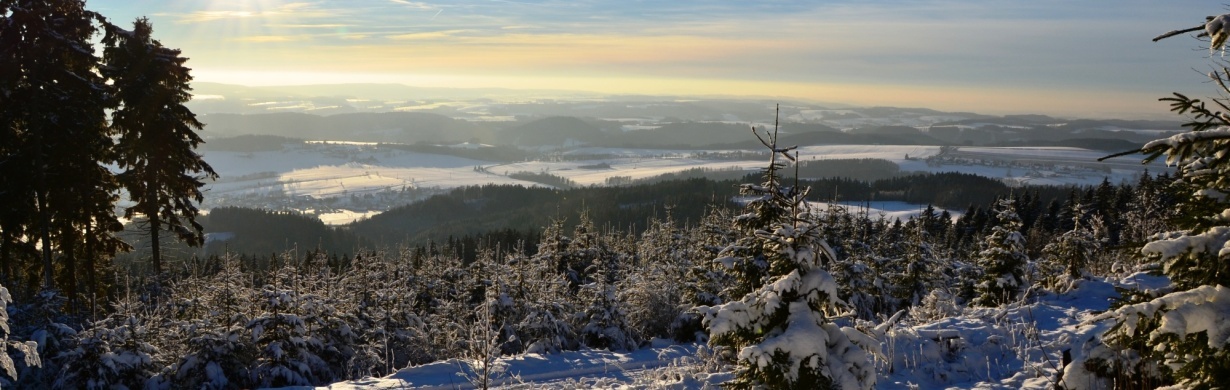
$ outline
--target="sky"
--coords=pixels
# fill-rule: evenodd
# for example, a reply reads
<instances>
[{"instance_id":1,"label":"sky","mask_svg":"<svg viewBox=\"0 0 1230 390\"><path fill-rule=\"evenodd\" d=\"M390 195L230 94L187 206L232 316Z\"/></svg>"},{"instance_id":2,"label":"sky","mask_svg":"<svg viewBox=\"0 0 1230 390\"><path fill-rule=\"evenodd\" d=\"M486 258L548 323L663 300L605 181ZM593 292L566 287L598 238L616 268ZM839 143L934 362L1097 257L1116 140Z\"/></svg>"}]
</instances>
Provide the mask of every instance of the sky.
<instances>
[{"instance_id":1,"label":"sky","mask_svg":"<svg viewBox=\"0 0 1230 390\"><path fill-rule=\"evenodd\" d=\"M1172 118L1158 98L1177 92L1195 95L1215 93L1204 75L1221 61L1221 53L1210 55L1207 43L1185 35L1151 43L1151 38L1166 31L1200 25L1206 16L1229 12L1224 5L1186 0L1029 0L752 1L698 0L490 0L430 1L402 0L89 0L86 6L123 25L144 15L154 24L154 36L166 46L182 49L196 80L256 86L352 83L394 83L425 87L502 88L575 90L617 94L766 96L867 106L919 107L990 114L1036 113L1085 118Z\"/></svg>"}]
</instances>

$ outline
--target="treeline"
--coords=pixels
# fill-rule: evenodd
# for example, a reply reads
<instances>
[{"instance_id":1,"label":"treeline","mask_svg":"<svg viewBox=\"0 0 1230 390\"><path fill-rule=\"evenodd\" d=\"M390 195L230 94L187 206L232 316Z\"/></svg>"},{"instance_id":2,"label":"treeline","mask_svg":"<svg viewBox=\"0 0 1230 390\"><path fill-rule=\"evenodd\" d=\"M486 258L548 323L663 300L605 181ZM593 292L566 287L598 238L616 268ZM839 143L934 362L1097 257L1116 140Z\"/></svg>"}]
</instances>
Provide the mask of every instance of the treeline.
<instances>
[{"instance_id":1,"label":"treeline","mask_svg":"<svg viewBox=\"0 0 1230 390\"><path fill-rule=\"evenodd\" d=\"M412 152L455 156L482 161L497 162L516 162L525 161L539 156L539 154L525 151L516 147L504 145L493 146L477 145L473 148L463 147L457 147L422 142L411 144L389 143L381 143L376 145L376 149L389 149Z\"/></svg>"},{"instance_id":2,"label":"treeline","mask_svg":"<svg viewBox=\"0 0 1230 390\"><path fill-rule=\"evenodd\" d=\"M538 183L559 189L570 189L580 187L576 182L564 177L544 172L533 172L521 171L507 174L508 178Z\"/></svg>"},{"instance_id":3,"label":"treeline","mask_svg":"<svg viewBox=\"0 0 1230 390\"><path fill-rule=\"evenodd\" d=\"M472 261L479 250L526 240L521 249L531 252L543 227L561 217L569 230L579 221L568 216L572 210L587 210L590 219L599 227L636 234L644 231L649 220L666 216L668 208L673 218L688 224L698 222L712 209L734 209L739 181L714 181L701 178L617 187L590 187L565 190L504 185L463 187L341 227L329 227L312 217L293 213L223 207L200 219L212 238L203 252L184 247L177 248L179 253L217 255L226 252L263 256L288 250L324 250L331 253L352 254L361 248L430 247L464 253L463 260ZM1096 198L1102 208L1124 209L1136 186L1125 183L1116 186L1106 181L1097 186L1077 187L1034 186L1011 188L999 181L968 173L911 174L872 182L837 178L801 181L811 188L810 201L852 204L867 201L899 201L951 210L974 219L965 222L966 228L981 231L990 220L984 210L998 198L1013 196L1027 231L1043 215L1057 215L1070 202ZM1066 226L1071 222L1047 220L1047 226ZM753 175L744 177L741 181L757 180Z\"/></svg>"},{"instance_id":4,"label":"treeline","mask_svg":"<svg viewBox=\"0 0 1230 390\"><path fill-rule=\"evenodd\" d=\"M208 143L202 145L201 150L224 151L246 153L251 153L267 151L278 151L283 149L285 144L300 144L305 142L301 139L292 138L272 135L239 135L241 136L217 138L210 139Z\"/></svg>"},{"instance_id":5,"label":"treeline","mask_svg":"<svg viewBox=\"0 0 1230 390\"><path fill-rule=\"evenodd\" d=\"M729 207L735 188L732 182L718 182L694 179L690 180L629 187L609 188L588 187L565 190L504 185L491 185L461 188L413 204L395 208L347 227L350 231L380 245L396 245L401 243L424 244L429 240L443 242L450 236L458 237L505 229L524 231L538 231L554 218L565 217L574 210L588 210L590 217L600 226L608 226L627 231L641 231L650 217L663 215L669 206L678 219L698 221L709 207Z\"/></svg>"},{"instance_id":6,"label":"treeline","mask_svg":"<svg viewBox=\"0 0 1230 390\"><path fill-rule=\"evenodd\" d=\"M900 169L896 163L882 159L833 159L809 160L805 159L798 164L797 174L799 178L810 179L831 178L835 177L858 178L865 181L876 181L893 177L899 175ZM783 172L785 176L794 176L797 172L791 171Z\"/></svg>"}]
</instances>

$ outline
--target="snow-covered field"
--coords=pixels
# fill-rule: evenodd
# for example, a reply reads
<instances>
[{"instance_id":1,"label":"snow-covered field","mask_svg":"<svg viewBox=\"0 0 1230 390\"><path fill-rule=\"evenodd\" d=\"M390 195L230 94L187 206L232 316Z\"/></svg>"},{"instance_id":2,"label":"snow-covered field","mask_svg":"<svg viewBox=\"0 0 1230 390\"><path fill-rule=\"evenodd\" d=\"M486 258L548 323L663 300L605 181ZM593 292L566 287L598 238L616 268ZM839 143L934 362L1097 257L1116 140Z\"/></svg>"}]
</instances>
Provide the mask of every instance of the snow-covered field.
<instances>
[{"instance_id":1,"label":"snow-covered field","mask_svg":"<svg viewBox=\"0 0 1230 390\"><path fill-rule=\"evenodd\" d=\"M572 155L605 156L599 159L583 160L544 160L501 164L452 156L410 152L356 143L310 143L290 146L278 151L247 153L209 151L203 156L223 178L208 185L209 195L219 200L205 208L234 203L236 198L273 197L326 199L411 189L446 190L465 186L491 184L542 185L509 177L517 172L547 173L569 179L580 185L605 185L610 178L641 179L693 169L756 171L767 163L758 159L707 159L695 151L592 148L579 148L565 153ZM926 160L941 153L937 146L859 145L801 146L799 153L801 160L844 159L884 159L898 164L902 172L962 172L1003 179L1010 184L1093 185L1107 178L1113 183L1134 180L1144 168L1135 157L1117 159L1113 162L1100 165L1096 161L1104 153L1079 148L960 148L958 160L939 162ZM322 220L332 224L345 224L383 209L344 203L318 213ZM1164 168L1152 165L1155 172Z\"/></svg>"},{"instance_id":2,"label":"snow-covered field","mask_svg":"<svg viewBox=\"0 0 1230 390\"><path fill-rule=\"evenodd\" d=\"M1116 288L1159 291L1170 283L1166 278L1137 273L1124 278L1083 280L1072 290L1064 294L1044 294L1027 301L996 308L973 308L934 322L919 321L907 315L878 338L881 344L877 360L877 389L1052 389L1059 375L1064 349L1079 347L1092 337L1105 331L1109 324L1088 322L1095 314L1105 311L1119 294ZM495 365L500 373L492 376L494 387L522 389L631 388L685 389L714 388L732 377L731 368L718 365L706 357L707 346L695 344L674 345L658 339L652 346L626 353L597 350L584 350L545 355L530 354L499 359ZM476 388L471 381L475 376L470 366L462 361L450 360L403 369L385 378L370 378L333 384L328 389L461 389Z\"/></svg>"},{"instance_id":3,"label":"snow-covered field","mask_svg":"<svg viewBox=\"0 0 1230 390\"><path fill-rule=\"evenodd\" d=\"M925 210L926 206L897 201L875 201L871 202L832 203L822 202L808 202L816 210L824 210L830 207L844 207L849 213L864 214L868 216L873 220L881 218L905 221L920 214ZM949 212L954 221L964 214L964 210L948 210L936 207L934 213Z\"/></svg>"}]
</instances>

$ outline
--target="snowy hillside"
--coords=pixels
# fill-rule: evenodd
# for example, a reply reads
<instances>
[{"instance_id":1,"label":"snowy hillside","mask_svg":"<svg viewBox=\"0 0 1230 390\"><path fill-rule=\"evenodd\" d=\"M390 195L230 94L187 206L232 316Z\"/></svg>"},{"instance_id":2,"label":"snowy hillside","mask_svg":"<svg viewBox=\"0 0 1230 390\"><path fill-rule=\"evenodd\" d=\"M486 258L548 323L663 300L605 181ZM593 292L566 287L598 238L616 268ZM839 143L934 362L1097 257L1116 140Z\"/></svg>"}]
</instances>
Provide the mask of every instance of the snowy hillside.
<instances>
[{"instance_id":1,"label":"snowy hillside","mask_svg":"<svg viewBox=\"0 0 1230 390\"><path fill-rule=\"evenodd\" d=\"M971 308L942 319L927 321L916 315L906 315L880 336L881 349L877 355L877 389L1050 389L1054 387L1065 351L1079 354L1084 342L1106 330L1108 324L1087 322L1096 314L1106 311L1119 295L1116 288L1157 292L1170 288L1165 277L1137 273L1120 279L1094 279L1081 281L1075 289L1063 294L1046 293L1018 303L999 308ZM627 388L687 389L708 387L713 388L730 379L730 372L703 357L708 347L702 344L675 344L659 339L652 347L624 353L601 350L587 350L548 354L530 354L501 358L496 363L500 371L492 376L497 387L515 389ZM464 361L455 359L402 369L391 376L334 383L329 389L459 389L476 388L467 378L474 378L473 369Z\"/></svg>"}]
</instances>

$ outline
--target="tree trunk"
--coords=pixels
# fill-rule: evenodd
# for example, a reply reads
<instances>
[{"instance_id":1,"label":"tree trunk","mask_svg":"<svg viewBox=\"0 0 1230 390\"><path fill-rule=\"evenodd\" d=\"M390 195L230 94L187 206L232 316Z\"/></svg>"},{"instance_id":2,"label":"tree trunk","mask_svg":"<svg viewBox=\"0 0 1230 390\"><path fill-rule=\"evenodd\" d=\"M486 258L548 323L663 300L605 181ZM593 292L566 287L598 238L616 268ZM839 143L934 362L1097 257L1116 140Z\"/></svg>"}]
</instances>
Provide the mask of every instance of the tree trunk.
<instances>
[{"instance_id":1,"label":"tree trunk","mask_svg":"<svg viewBox=\"0 0 1230 390\"><path fill-rule=\"evenodd\" d=\"M157 213L149 214L150 243L151 241L151 255L154 275L159 275L162 270L162 258L160 248L160 232L161 226Z\"/></svg>"},{"instance_id":2,"label":"tree trunk","mask_svg":"<svg viewBox=\"0 0 1230 390\"><path fill-rule=\"evenodd\" d=\"M78 308L76 263L77 257L76 247L77 241L77 236L76 227L71 223L66 222L61 233L63 242L61 249L62 261L64 268L62 275L64 282L65 292L68 299L68 305L70 312L76 312Z\"/></svg>"},{"instance_id":3,"label":"tree trunk","mask_svg":"<svg viewBox=\"0 0 1230 390\"><path fill-rule=\"evenodd\" d=\"M9 242L13 239L11 232L8 230L0 229L0 283L7 285L11 285L10 282L12 275L12 257L11 253L12 249L12 244Z\"/></svg>"},{"instance_id":4,"label":"tree trunk","mask_svg":"<svg viewBox=\"0 0 1230 390\"><path fill-rule=\"evenodd\" d=\"M97 290L96 281L95 244L95 238L93 234L93 223L92 221L86 225L86 269L88 295L90 302L91 321L96 321L97 306L96 297Z\"/></svg>"},{"instance_id":5,"label":"tree trunk","mask_svg":"<svg viewBox=\"0 0 1230 390\"><path fill-rule=\"evenodd\" d=\"M50 212L47 208L46 196L45 192L40 189L37 193L37 200L39 212L41 220L40 233L41 248L43 268L43 289L49 289L54 287L53 271L54 271L51 254L50 223L51 223ZM40 179L46 175L41 173Z\"/></svg>"},{"instance_id":6,"label":"tree trunk","mask_svg":"<svg viewBox=\"0 0 1230 390\"><path fill-rule=\"evenodd\" d=\"M51 242L50 235L51 213L47 205L47 168L43 156L44 142L38 128L34 132L35 162L35 167L37 174L36 200L40 221L40 235L43 269L43 289L50 289L54 287L53 273L54 269L51 256Z\"/></svg>"}]
</instances>

